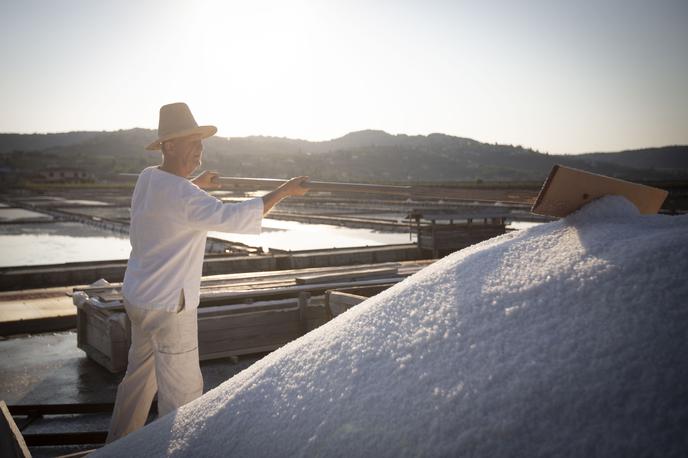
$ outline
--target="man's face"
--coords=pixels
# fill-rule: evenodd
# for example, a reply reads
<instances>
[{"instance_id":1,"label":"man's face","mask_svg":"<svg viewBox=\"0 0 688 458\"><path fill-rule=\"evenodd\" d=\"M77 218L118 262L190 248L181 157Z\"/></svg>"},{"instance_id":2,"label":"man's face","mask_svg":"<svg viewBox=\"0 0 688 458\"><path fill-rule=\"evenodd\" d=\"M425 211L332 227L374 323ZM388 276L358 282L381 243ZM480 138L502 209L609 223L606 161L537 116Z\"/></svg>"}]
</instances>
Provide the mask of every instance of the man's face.
<instances>
[{"instance_id":1,"label":"man's face","mask_svg":"<svg viewBox=\"0 0 688 458\"><path fill-rule=\"evenodd\" d=\"M172 152L179 164L188 169L188 173L192 172L200 166L202 159L203 145L200 136L196 135L172 140Z\"/></svg>"}]
</instances>

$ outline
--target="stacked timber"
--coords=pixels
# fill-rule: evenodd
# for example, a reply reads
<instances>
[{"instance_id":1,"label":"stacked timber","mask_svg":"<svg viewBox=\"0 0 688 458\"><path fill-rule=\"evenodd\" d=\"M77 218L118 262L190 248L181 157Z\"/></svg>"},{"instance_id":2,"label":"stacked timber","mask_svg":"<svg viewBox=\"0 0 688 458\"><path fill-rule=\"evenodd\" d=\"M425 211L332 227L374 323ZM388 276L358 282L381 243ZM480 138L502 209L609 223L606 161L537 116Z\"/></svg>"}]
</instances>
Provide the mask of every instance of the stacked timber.
<instances>
[{"instance_id":1,"label":"stacked timber","mask_svg":"<svg viewBox=\"0 0 688 458\"><path fill-rule=\"evenodd\" d=\"M201 284L201 297L198 312L199 351L201 360L229 357L272 351L323 324L341 312L326 307L325 296L328 291L352 288L374 288L379 292L413 274L433 261L408 261L404 262L337 267L300 269L218 275L203 277ZM112 372L117 372L126 369L128 349L131 341L130 323L124 309L120 285L103 281L92 286L74 289L73 299L77 309L77 345L92 359Z\"/></svg>"}]
</instances>

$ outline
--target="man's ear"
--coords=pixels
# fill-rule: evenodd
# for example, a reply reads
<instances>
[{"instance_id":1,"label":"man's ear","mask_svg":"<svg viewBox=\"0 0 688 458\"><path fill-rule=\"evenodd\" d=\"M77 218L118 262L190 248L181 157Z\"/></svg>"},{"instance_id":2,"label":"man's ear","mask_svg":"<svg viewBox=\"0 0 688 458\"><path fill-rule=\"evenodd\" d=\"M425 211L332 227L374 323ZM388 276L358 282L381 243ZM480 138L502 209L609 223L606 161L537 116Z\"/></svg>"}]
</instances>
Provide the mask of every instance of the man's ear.
<instances>
[{"instance_id":1,"label":"man's ear","mask_svg":"<svg viewBox=\"0 0 688 458\"><path fill-rule=\"evenodd\" d=\"M165 154L172 152L174 152L174 142L170 141L166 141L162 143L161 148L162 152Z\"/></svg>"}]
</instances>

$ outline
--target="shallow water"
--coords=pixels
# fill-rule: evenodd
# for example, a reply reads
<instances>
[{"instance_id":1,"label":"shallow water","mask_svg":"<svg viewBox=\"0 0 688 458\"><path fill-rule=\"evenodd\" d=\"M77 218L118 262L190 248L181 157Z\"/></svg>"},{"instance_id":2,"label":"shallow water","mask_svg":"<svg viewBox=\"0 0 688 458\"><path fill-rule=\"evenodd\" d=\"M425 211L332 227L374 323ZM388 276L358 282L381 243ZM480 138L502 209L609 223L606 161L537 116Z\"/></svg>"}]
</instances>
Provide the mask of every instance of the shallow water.
<instances>
[{"instance_id":1,"label":"shallow water","mask_svg":"<svg viewBox=\"0 0 688 458\"><path fill-rule=\"evenodd\" d=\"M263 232L259 235L232 234L216 232L210 232L208 236L243 243L251 246L284 250L302 250L384 245L393 244L411 243L408 233L381 232L368 229L359 229L320 224L308 224L291 221L277 220L266 218L263 222Z\"/></svg>"},{"instance_id":2,"label":"shallow water","mask_svg":"<svg viewBox=\"0 0 688 458\"><path fill-rule=\"evenodd\" d=\"M91 200L76 200L64 199L57 204L61 205L82 206L106 206L110 204L101 201Z\"/></svg>"},{"instance_id":3,"label":"shallow water","mask_svg":"<svg viewBox=\"0 0 688 458\"><path fill-rule=\"evenodd\" d=\"M0 267L67 263L72 262L127 259L131 249L127 234L115 233L94 227L73 222L50 223L0 224ZM208 232L210 237L241 243L266 250L270 249L287 250L306 250L410 243L415 242L415 233L411 238L407 232L397 233L351 228L320 224L309 224L291 221L268 219L263 219L263 232L259 235L249 235L214 232ZM521 230L541 223L513 222L508 227Z\"/></svg>"},{"instance_id":4,"label":"shallow water","mask_svg":"<svg viewBox=\"0 0 688 458\"><path fill-rule=\"evenodd\" d=\"M22 220L34 220L49 221L53 219L52 216L46 214L20 208L0 208L0 222L4 222Z\"/></svg>"},{"instance_id":5,"label":"shallow water","mask_svg":"<svg viewBox=\"0 0 688 458\"><path fill-rule=\"evenodd\" d=\"M30 265L54 264L72 262L127 259L131 249L128 236L73 222L58 222L60 223L22 224L10 224L0 225L0 267ZM265 219L263 233L258 236L210 232L209 236L252 246L285 250L298 250L368 246L403 243L409 243L409 235L405 233L387 233L364 229L356 229L325 225L315 225L296 222Z\"/></svg>"},{"instance_id":6,"label":"shallow water","mask_svg":"<svg viewBox=\"0 0 688 458\"><path fill-rule=\"evenodd\" d=\"M127 259L131 250L128 238L125 234L119 234L74 222L58 222L56 223L26 224L12 224L0 225L0 267L51 264L86 261Z\"/></svg>"}]
</instances>

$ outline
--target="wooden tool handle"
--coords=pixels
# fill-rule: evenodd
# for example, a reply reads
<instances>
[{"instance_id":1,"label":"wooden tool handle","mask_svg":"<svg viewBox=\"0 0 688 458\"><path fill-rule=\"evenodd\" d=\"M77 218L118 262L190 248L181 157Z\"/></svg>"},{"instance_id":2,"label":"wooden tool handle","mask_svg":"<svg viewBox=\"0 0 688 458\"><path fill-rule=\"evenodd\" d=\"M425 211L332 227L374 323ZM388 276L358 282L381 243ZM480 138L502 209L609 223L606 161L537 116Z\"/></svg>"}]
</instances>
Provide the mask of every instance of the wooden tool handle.
<instances>
[{"instance_id":1,"label":"wooden tool handle","mask_svg":"<svg viewBox=\"0 0 688 458\"><path fill-rule=\"evenodd\" d=\"M489 189L457 188L442 186L400 186L371 184L313 181L307 181L306 185L311 191L332 192L352 192L401 196L413 199L440 199L445 200L492 203L497 201L517 205L531 205L535 195L519 193L508 189ZM267 178L223 177L217 177L222 189L259 190L272 190L284 184L288 180ZM121 173L121 175L135 179L139 174Z\"/></svg>"},{"instance_id":2,"label":"wooden tool handle","mask_svg":"<svg viewBox=\"0 0 688 458\"><path fill-rule=\"evenodd\" d=\"M371 184L347 183L315 181L308 181L303 184L312 191L345 192L356 192L401 195L410 195L412 192L412 186L375 185ZM286 180L265 178L219 177L218 181L222 186L222 188L247 188L267 190L275 189L286 182Z\"/></svg>"}]
</instances>

